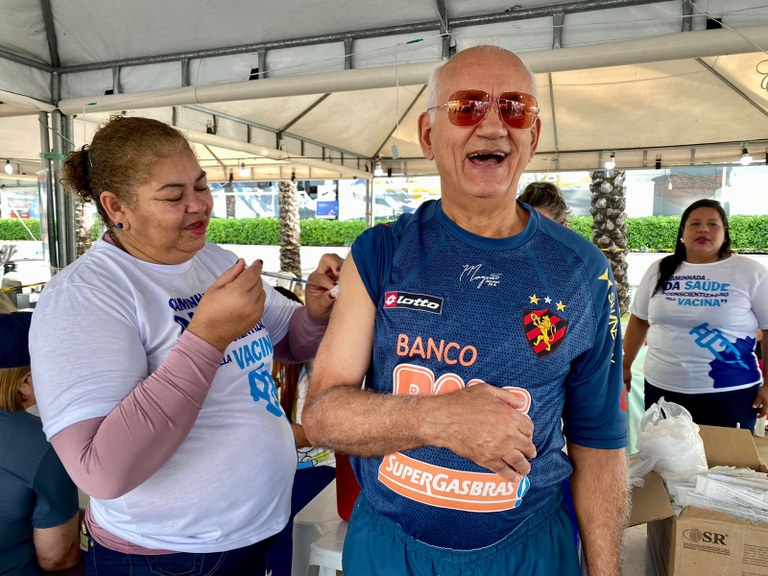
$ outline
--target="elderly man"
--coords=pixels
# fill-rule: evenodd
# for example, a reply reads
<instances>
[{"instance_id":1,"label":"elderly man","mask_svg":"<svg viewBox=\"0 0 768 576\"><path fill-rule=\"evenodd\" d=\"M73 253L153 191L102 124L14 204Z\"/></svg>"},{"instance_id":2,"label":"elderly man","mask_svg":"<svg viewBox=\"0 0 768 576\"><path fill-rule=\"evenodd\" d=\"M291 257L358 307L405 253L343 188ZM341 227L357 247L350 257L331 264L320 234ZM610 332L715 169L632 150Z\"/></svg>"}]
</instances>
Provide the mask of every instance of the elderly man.
<instances>
[{"instance_id":1,"label":"elderly man","mask_svg":"<svg viewBox=\"0 0 768 576\"><path fill-rule=\"evenodd\" d=\"M348 530L343 559L346 576L377 574L577 575L579 571L572 523L562 503L563 481L570 476L576 516L590 576L619 575L622 532L626 517L625 420L621 408L622 383L619 314L609 263L597 249L578 235L528 210L515 200L518 180L535 153L541 129L532 76L517 55L497 47L483 46L459 52L430 78L427 110L419 119L420 142L426 158L434 159L441 178L442 197L389 226L376 226L358 237L340 276L340 296L318 355L303 422L311 442L355 455L353 464L361 489Z\"/></svg>"}]
</instances>

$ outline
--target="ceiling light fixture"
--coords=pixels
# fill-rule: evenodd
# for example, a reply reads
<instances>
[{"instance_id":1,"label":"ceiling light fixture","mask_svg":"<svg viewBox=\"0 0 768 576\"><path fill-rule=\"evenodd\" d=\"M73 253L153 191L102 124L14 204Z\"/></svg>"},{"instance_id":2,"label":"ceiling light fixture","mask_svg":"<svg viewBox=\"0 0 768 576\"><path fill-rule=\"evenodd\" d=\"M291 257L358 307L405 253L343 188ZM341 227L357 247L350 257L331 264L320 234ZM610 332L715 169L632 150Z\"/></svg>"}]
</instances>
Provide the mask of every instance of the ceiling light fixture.
<instances>
[{"instance_id":1,"label":"ceiling light fixture","mask_svg":"<svg viewBox=\"0 0 768 576\"><path fill-rule=\"evenodd\" d=\"M374 169L373 173L374 177L381 177L385 175L385 173L382 167L382 165L381 161L378 157L374 162Z\"/></svg>"},{"instance_id":2,"label":"ceiling light fixture","mask_svg":"<svg viewBox=\"0 0 768 576\"><path fill-rule=\"evenodd\" d=\"M244 162L240 163L239 175L240 177L245 178L249 176L250 175L250 171L246 166Z\"/></svg>"},{"instance_id":3,"label":"ceiling light fixture","mask_svg":"<svg viewBox=\"0 0 768 576\"><path fill-rule=\"evenodd\" d=\"M14 169L8 158L7 160L4 169L5 173L9 175L13 174Z\"/></svg>"},{"instance_id":4,"label":"ceiling light fixture","mask_svg":"<svg viewBox=\"0 0 768 576\"><path fill-rule=\"evenodd\" d=\"M608 170L613 170L616 166L615 156L615 152L611 152L609 160L605 162L604 167Z\"/></svg>"},{"instance_id":5,"label":"ceiling light fixture","mask_svg":"<svg viewBox=\"0 0 768 576\"><path fill-rule=\"evenodd\" d=\"M747 166L749 165L754 161L748 150L745 144L742 148L742 154L739 163L743 166Z\"/></svg>"}]
</instances>

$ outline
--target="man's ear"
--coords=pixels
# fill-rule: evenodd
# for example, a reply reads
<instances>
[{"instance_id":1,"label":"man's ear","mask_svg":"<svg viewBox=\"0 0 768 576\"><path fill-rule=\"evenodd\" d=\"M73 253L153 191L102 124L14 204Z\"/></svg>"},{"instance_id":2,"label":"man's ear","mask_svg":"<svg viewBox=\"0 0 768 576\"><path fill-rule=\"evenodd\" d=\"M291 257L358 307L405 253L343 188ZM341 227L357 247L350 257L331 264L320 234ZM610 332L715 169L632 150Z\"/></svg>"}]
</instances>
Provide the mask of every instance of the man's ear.
<instances>
[{"instance_id":1,"label":"man's ear","mask_svg":"<svg viewBox=\"0 0 768 576\"><path fill-rule=\"evenodd\" d=\"M423 112L419 117L418 123L419 133L419 142L423 153L426 159L433 160L434 156L432 149L431 138L431 133L432 127L428 112Z\"/></svg>"},{"instance_id":2,"label":"man's ear","mask_svg":"<svg viewBox=\"0 0 768 576\"><path fill-rule=\"evenodd\" d=\"M99 197L99 201L109 217L111 222L119 222L123 220L124 212L120 201L115 193L110 191L103 191Z\"/></svg>"}]
</instances>

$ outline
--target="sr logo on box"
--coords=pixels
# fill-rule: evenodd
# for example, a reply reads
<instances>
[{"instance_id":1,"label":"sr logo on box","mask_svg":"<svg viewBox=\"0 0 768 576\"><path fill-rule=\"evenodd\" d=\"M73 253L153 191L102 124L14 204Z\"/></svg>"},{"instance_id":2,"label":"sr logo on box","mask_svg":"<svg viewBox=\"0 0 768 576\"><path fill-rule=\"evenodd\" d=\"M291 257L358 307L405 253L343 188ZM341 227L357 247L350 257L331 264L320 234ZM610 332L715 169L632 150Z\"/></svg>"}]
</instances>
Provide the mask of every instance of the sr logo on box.
<instances>
[{"instance_id":1,"label":"sr logo on box","mask_svg":"<svg viewBox=\"0 0 768 576\"><path fill-rule=\"evenodd\" d=\"M708 531L701 531L695 528L683 531L684 538L696 543L706 543L722 545L727 545L725 540L726 536L725 534L721 534Z\"/></svg>"}]
</instances>

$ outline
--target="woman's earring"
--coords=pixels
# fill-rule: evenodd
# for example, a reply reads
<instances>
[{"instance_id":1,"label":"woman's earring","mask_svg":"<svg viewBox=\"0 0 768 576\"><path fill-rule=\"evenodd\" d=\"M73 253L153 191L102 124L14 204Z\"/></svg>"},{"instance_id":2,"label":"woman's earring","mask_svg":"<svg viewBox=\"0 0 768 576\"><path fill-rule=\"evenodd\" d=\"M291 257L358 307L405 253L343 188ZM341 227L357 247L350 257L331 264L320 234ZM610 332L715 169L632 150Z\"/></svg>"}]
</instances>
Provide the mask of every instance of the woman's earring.
<instances>
[{"instance_id":1,"label":"woman's earring","mask_svg":"<svg viewBox=\"0 0 768 576\"><path fill-rule=\"evenodd\" d=\"M118 222L116 225L117 229L121 230L125 227L124 226L122 222Z\"/></svg>"}]
</instances>

